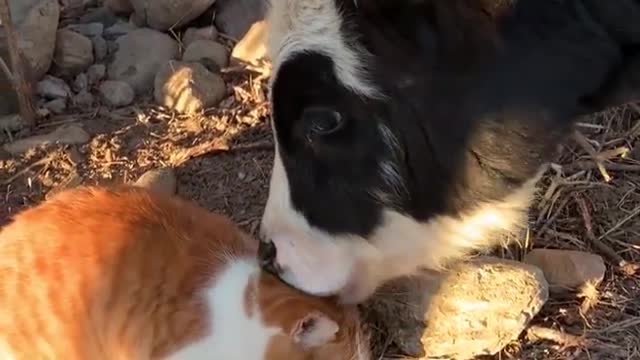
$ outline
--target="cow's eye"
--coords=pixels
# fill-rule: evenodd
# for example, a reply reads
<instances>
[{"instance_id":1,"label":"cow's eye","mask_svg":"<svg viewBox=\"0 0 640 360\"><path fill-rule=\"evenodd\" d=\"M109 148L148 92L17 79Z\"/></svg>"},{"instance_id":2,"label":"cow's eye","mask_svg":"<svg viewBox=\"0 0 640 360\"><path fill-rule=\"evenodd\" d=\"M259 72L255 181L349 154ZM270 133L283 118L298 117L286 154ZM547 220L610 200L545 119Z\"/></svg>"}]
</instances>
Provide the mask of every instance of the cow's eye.
<instances>
[{"instance_id":1,"label":"cow's eye","mask_svg":"<svg viewBox=\"0 0 640 360\"><path fill-rule=\"evenodd\" d=\"M330 135L338 131L343 128L345 122L341 114L336 110L326 107L313 107L305 109L305 110L302 116L302 120L304 124L305 137L311 141L317 138Z\"/></svg>"}]
</instances>

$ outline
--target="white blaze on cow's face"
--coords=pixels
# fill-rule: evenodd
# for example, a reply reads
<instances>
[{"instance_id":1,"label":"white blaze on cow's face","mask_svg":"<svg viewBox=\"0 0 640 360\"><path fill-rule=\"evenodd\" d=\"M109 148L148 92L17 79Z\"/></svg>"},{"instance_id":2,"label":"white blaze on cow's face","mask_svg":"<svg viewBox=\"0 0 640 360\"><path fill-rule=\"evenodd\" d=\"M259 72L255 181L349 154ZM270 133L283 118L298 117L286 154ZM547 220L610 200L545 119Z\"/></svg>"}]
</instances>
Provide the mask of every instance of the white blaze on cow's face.
<instances>
[{"instance_id":1,"label":"white blaze on cow's face","mask_svg":"<svg viewBox=\"0 0 640 360\"><path fill-rule=\"evenodd\" d=\"M422 86L421 82L409 77L393 85L393 92L387 93L390 85L373 77L391 71L383 67L382 55L369 52L374 47L365 37L367 22L361 19L355 2L347 0L273 0L269 15L270 30L269 45L273 66L271 85L272 125L276 148L268 198L261 225L262 241L261 259L265 268L296 288L317 295L339 294L345 302L361 302L386 280L413 273L421 267L440 268L449 260L459 258L472 249L484 249L501 241L495 231L511 231L524 220L536 180L520 179L510 188L494 188L491 178L478 167L463 144L455 143L456 139L439 139L440 134L428 134L435 125L429 123L418 92L411 97L397 95L408 90L401 87ZM387 46L383 54L393 54L395 43L380 44L385 39L376 39L376 47ZM471 128L455 129L469 136ZM448 159L438 152L446 149Z\"/></svg>"}]
</instances>

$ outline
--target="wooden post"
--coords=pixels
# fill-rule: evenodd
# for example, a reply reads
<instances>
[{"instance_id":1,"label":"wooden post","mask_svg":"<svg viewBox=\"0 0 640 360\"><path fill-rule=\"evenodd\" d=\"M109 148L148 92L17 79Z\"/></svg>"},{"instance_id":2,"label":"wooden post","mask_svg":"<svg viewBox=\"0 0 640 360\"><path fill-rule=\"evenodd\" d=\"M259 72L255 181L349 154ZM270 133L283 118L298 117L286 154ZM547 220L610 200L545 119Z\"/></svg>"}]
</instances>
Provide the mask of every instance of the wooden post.
<instances>
[{"instance_id":1,"label":"wooden post","mask_svg":"<svg viewBox=\"0 0 640 360\"><path fill-rule=\"evenodd\" d=\"M24 66L28 65L27 61L22 61L24 58L18 44L18 36L11 17L8 0L0 0L0 20L5 31L8 51L11 65L11 69L0 59L0 70L5 71L9 80L13 83L15 91L17 95L20 114L22 121L29 127L35 126L36 117L32 101L33 97L30 79L27 78L27 73Z\"/></svg>"}]
</instances>

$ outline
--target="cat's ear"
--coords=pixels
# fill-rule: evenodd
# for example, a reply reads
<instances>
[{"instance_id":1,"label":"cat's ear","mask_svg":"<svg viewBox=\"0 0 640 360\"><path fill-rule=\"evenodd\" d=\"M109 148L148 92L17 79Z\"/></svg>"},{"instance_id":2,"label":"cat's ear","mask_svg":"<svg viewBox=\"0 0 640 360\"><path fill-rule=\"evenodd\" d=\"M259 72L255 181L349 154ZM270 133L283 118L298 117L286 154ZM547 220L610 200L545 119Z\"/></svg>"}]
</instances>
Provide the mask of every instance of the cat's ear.
<instances>
[{"instance_id":1,"label":"cat's ear","mask_svg":"<svg viewBox=\"0 0 640 360\"><path fill-rule=\"evenodd\" d=\"M307 314L296 322L295 326L292 328L291 335L294 341L302 347L306 349L309 349L324 345L335 340L337 332L339 331L339 325L327 315L318 311L314 311Z\"/></svg>"}]
</instances>

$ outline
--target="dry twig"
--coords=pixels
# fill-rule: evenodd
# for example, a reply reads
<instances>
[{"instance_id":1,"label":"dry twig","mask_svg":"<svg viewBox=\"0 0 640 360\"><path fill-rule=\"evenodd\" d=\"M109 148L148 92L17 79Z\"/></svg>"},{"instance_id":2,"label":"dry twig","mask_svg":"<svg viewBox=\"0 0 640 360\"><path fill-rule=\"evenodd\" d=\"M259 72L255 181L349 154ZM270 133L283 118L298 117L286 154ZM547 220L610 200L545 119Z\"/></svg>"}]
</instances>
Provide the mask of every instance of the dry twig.
<instances>
[{"instance_id":1,"label":"dry twig","mask_svg":"<svg viewBox=\"0 0 640 360\"><path fill-rule=\"evenodd\" d=\"M596 150L582 133L575 129L573 136L576 141L591 157L595 163L597 168L606 182L608 182L611 180L611 176L608 173L601 159L600 159Z\"/></svg>"},{"instance_id":2,"label":"dry twig","mask_svg":"<svg viewBox=\"0 0 640 360\"><path fill-rule=\"evenodd\" d=\"M587 205L585 200L580 196L574 194L574 198L579 210L583 220L586 232L586 237L592 244L595 248L611 260L615 262L618 266L624 266L626 263L624 259L619 255L610 247L605 244L598 238L594 235L591 216Z\"/></svg>"},{"instance_id":3,"label":"dry twig","mask_svg":"<svg viewBox=\"0 0 640 360\"><path fill-rule=\"evenodd\" d=\"M0 185L5 186L11 183L21 176L23 175L32 169L38 166L47 164L48 163L56 156L54 155L49 155L27 166L21 170L19 171L8 179L2 182Z\"/></svg>"},{"instance_id":4,"label":"dry twig","mask_svg":"<svg viewBox=\"0 0 640 360\"><path fill-rule=\"evenodd\" d=\"M532 326L527 329L527 338L531 341L551 341L556 343L560 345L565 348L573 347L577 347L584 346L586 342L585 337L580 337L575 335L569 334L552 329L539 326Z\"/></svg>"},{"instance_id":5,"label":"dry twig","mask_svg":"<svg viewBox=\"0 0 640 360\"><path fill-rule=\"evenodd\" d=\"M172 166L180 166L190 159L206 155L215 155L221 153L243 151L263 151L272 150L274 145L270 142L259 142L243 145L239 145L231 147L225 142L218 139L208 141L180 151L172 155L169 161Z\"/></svg>"}]
</instances>

